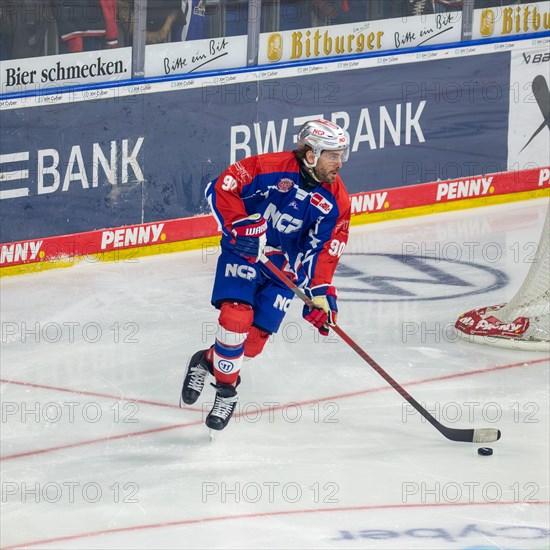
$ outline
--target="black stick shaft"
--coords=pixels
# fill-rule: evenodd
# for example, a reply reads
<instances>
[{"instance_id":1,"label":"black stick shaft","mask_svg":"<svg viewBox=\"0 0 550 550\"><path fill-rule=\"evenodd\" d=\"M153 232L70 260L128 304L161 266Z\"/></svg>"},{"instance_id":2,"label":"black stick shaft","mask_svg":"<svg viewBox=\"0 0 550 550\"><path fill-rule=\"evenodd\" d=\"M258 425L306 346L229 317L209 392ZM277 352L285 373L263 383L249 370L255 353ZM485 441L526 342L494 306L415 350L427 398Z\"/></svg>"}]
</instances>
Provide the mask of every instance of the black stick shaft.
<instances>
[{"instance_id":1,"label":"black stick shaft","mask_svg":"<svg viewBox=\"0 0 550 550\"><path fill-rule=\"evenodd\" d=\"M456 441L474 441L474 429L464 429L450 428L443 425L436 419L372 358L341 328L337 325L330 325L334 332L339 336L366 362L419 413L443 435L449 439ZM283 283L310 308L314 306L313 301L280 270L266 256L262 255L259 260ZM500 436L500 432L498 432L497 440Z\"/></svg>"}]
</instances>

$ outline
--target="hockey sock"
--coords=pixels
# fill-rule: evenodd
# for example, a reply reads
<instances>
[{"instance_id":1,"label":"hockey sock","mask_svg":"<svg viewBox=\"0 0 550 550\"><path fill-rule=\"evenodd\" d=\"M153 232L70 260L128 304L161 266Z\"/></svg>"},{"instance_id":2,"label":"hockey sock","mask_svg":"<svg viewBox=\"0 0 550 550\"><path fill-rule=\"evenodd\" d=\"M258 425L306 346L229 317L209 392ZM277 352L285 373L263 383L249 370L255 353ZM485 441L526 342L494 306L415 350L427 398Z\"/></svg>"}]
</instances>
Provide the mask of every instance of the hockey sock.
<instances>
[{"instance_id":1,"label":"hockey sock","mask_svg":"<svg viewBox=\"0 0 550 550\"><path fill-rule=\"evenodd\" d=\"M244 356L244 344L251 326L253 318L253 311L249 305L229 302L222 303L218 324L219 323L213 351L213 358L214 374L217 382L222 384L235 385L238 379Z\"/></svg>"},{"instance_id":2,"label":"hockey sock","mask_svg":"<svg viewBox=\"0 0 550 550\"><path fill-rule=\"evenodd\" d=\"M270 333L254 325L253 325L250 330L244 344L244 348L245 360L253 358L260 354L268 340Z\"/></svg>"}]
</instances>

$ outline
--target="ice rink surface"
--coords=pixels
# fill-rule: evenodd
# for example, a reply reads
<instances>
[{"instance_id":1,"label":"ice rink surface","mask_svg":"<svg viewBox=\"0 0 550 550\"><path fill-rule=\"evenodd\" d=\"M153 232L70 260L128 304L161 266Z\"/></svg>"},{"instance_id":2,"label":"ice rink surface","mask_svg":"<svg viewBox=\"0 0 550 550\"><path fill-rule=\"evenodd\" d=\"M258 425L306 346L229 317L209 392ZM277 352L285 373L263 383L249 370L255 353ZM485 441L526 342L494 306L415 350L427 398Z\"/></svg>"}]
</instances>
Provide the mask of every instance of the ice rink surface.
<instances>
[{"instance_id":1,"label":"ice rink surface","mask_svg":"<svg viewBox=\"0 0 550 550\"><path fill-rule=\"evenodd\" d=\"M339 290L340 326L445 425L462 428L497 427L504 433L490 457L477 456L478 444L450 442L426 422L351 349L333 336L321 341L301 318L301 304L292 303L282 329L261 355L243 367L238 414L212 442L203 421L214 391L209 385L195 407L178 408L180 388L190 354L211 344L217 316L209 301L217 255L213 248L111 263L85 261L69 269L5 278L1 282L2 338L1 367L2 430L1 461L2 505L1 548L109 549L134 548L204 548L541 549L549 546L549 354L494 348L458 340L451 326L461 312L511 299L526 274L540 237L548 201L540 199L355 227L334 281Z\"/></svg>"}]
</instances>

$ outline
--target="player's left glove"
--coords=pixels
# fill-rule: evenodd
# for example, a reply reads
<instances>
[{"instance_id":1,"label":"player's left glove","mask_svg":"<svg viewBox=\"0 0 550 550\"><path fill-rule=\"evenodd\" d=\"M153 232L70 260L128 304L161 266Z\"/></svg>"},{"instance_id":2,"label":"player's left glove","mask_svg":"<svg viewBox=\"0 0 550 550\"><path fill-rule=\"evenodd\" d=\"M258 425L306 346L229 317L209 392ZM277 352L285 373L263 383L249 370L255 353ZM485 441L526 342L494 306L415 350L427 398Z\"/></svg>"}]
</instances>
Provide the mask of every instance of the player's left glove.
<instances>
[{"instance_id":1,"label":"player's left glove","mask_svg":"<svg viewBox=\"0 0 550 550\"><path fill-rule=\"evenodd\" d=\"M236 252L252 263L257 262L265 247L266 241L266 237L267 225L266 221L261 214L254 214L243 219L233 222L232 227L232 233L234 237L233 243Z\"/></svg>"},{"instance_id":2,"label":"player's left glove","mask_svg":"<svg viewBox=\"0 0 550 550\"><path fill-rule=\"evenodd\" d=\"M322 336L327 336L329 333L329 327L337 323L337 315L338 311L336 287L327 285L320 286L304 290L313 303L314 307L310 308L305 304L302 314L305 319L316 327Z\"/></svg>"}]
</instances>

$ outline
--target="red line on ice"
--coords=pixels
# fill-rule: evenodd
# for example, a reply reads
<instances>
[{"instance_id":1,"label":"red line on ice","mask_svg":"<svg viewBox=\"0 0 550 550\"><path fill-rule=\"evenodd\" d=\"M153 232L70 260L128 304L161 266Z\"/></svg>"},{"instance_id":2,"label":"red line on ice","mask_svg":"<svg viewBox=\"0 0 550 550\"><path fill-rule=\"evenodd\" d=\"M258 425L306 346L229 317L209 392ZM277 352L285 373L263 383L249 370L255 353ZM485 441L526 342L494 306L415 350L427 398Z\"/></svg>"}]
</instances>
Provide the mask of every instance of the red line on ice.
<instances>
[{"instance_id":1,"label":"red line on ice","mask_svg":"<svg viewBox=\"0 0 550 550\"><path fill-rule=\"evenodd\" d=\"M23 381L11 380L0 378L0 383L11 384L35 388L68 393L79 395L89 396L114 400L119 401L134 402L139 404L178 409L181 408L177 405L160 402L140 399L140 398L127 397L123 395L118 396L110 394L86 391L47 385L33 383ZM201 412L201 409L192 407L186 407L186 410L193 410L197 412Z\"/></svg>"},{"instance_id":2,"label":"red line on ice","mask_svg":"<svg viewBox=\"0 0 550 550\"><path fill-rule=\"evenodd\" d=\"M2 461L47 453L65 449L78 447L98 443L106 442L133 437L146 435L174 429L199 425L203 423L203 419L200 419L195 421L165 426L164 427L156 428L112 436L103 437L79 442L66 444L37 450L28 451L0 457L0 461Z\"/></svg>"},{"instance_id":3,"label":"red line on ice","mask_svg":"<svg viewBox=\"0 0 550 550\"><path fill-rule=\"evenodd\" d=\"M296 515L339 512L350 512L370 510L398 509L447 507L486 506L517 506L519 502L498 501L500 502L491 502L437 503L372 505L328 508L265 512L202 518L140 525L102 530L63 536L49 539L45 539L3 547L3 550L12 550L44 544L73 540L82 538L136 531L205 523L234 520ZM539 501L537 502L522 502L521 505L549 505L550 501Z\"/></svg>"},{"instance_id":4,"label":"red line on ice","mask_svg":"<svg viewBox=\"0 0 550 550\"><path fill-rule=\"evenodd\" d=\"M157 428L152 428L147 430L88 440L41 449L23 452L10 455L1 456L0 461L4 461L47 453L70 448L74 448L87 445L140 436L186 427L196 426L202 423L202 419L186 423L180 423ZM433 382L488 373L497 371L531 365L549 361L550 357L506 365L497 366L460 373L428 378L402 384L405 387ZM393 389L389 386L383 386L374 388L347 393L290 403L272 407L268 409L254 409L253 414L264 413L283 409L291 405L304 405L353 397ZM245 416L249 413L243 412L234 416L238 417Z\"/></svg>"}]
</instances>

